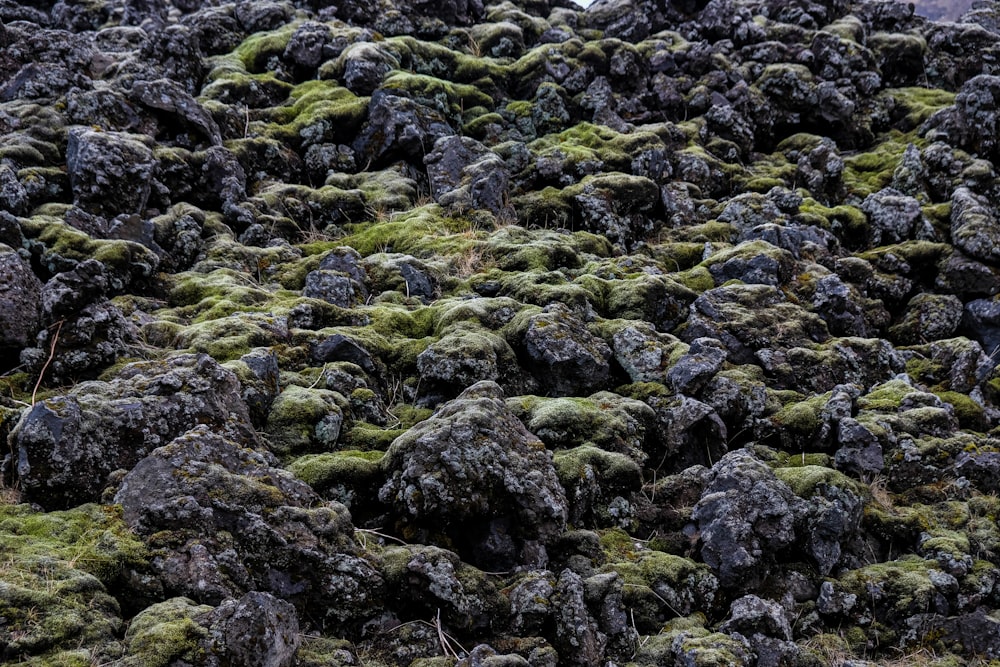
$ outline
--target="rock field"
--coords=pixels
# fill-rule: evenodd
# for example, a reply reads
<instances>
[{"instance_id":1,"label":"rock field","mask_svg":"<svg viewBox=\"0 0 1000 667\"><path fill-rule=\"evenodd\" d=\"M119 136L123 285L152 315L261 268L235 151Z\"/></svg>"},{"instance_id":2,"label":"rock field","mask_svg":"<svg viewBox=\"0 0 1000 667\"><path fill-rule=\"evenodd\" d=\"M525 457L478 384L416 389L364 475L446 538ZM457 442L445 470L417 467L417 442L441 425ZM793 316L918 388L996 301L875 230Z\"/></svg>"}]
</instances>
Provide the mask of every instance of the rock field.
<instances>
[{"instance_id":1,"label":"rock field","mask_svg":"<svg viewBox=\"0 0 1000 667\"><path fill-rule=\"evenodd\" d=\"M930 22L906 3L828 0L599 0L585 10L567 0L341 0L28 0L0 0L0 440L0 663L41 667L642 667L1000 666L1000 0L979 0L956 22Z\"/></svg>"}]
</instances>

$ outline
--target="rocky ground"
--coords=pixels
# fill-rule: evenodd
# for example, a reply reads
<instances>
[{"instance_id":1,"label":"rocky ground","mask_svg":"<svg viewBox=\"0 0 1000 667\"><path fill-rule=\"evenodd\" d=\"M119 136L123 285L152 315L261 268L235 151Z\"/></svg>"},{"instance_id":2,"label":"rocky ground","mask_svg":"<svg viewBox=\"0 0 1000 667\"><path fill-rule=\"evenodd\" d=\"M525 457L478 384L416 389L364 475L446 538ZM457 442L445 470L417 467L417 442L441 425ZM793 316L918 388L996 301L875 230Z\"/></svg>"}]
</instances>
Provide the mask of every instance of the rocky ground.
<instances>
[{"instance_id":1,"label":"rocky ground","mask_svg":"<svg viewBox=\"0 0 1000 667\"><path fill-rule=\"evenodd\" d=\"M958 23L932 23L902 3L793 0L600 0L585 11L567 0L401 2L68 0L0 3L0 436L7 441L0 509L0 663L26 665L544 667L559 665L959 665L1000 659L1000 300L1000 75L1000 3L980 0Z\"/></svg>"}]
</instances>

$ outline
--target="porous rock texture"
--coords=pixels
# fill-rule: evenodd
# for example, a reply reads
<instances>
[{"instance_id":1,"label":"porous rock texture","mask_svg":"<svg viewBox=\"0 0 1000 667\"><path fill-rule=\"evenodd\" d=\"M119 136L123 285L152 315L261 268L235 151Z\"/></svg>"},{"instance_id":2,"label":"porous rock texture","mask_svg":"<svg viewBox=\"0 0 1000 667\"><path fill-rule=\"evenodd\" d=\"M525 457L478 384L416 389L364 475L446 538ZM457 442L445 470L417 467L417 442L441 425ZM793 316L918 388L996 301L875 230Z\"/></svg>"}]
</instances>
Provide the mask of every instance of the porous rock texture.
<instances>
[{"instance_id":1,"label":"porous rock texture","mask_svg":"<svg viewBox=\"0 0 1000 667\"><path fill-rule=\"evenodd\" d=\"M585 9L567 0L351 0L0 2L0 439L0 663L32 665L418 667L960 665L1000 660L1000 177L1000 1L979 0L956 22L932 22L910 3L837 0L598 0Z\"/></svg>"}]
</instances>

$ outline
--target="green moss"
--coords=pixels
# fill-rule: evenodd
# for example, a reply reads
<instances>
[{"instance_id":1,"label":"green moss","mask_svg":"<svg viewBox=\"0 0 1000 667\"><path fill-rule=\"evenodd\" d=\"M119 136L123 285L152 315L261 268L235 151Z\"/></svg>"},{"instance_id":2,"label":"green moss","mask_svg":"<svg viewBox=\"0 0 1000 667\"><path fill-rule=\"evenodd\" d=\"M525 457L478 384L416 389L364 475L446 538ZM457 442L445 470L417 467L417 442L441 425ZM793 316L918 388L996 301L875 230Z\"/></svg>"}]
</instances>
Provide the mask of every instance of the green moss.
<instances>
[{"instance_id":1,"label":"green moss","mask_svg":"<svg viewBox=\"0 0 1000 667\"><path fill-rule=\"evenodd\" d=\"M824 488L834 487L850 491L859 496L865 496L868 492L865 487L832 468L818 465L803 465L796 467L782 467L774 470L775 475L782 481L788 485L796 495L807 499L818 493L822 493Z\"/></svg>"},{"instance_id":2,"label":"green moss","mask_svg":"<svg viewBox=\"0 0 1000 667\"><path fill-rule=\"evenodd\" d=\"M145 545L123 523L120 506L84 505L72 510L46 513L36 512L26 505L0 505L0 553L16 557L20 562L35 559L54 559L71 563L78 569L93 575L103 582L111 582L126 567L141 565L147 556Z\"/></svg>"},{"instance_id":3,"label":"green moss","mask_svg":"<svg viewBox=\"0 0 1000 667\"><path fill-rule=\"evenodd\" d=\"M968 395L953 391L938 391L937 395L946 402L952 405L955 415L958 420L960 428L983 432L989 427L989 421L982 406Z\"/></svg>"},{"instance_id":4,"label":"green moss","mask_svg":"<svg viewBox=\"0 0 1000 667\"><path fill-rule=\"evenodd\" d=\"M37 215L31 218L19 219L21 230L26 237L34 239L44 246L40 259L49 271L56 273L67 269L65 260L76 262L94 258L103 263L110 272L121 280L126 276L139 275L146 277L152 276L159 261L155 254L143 245L131 241L94 239L57 218L44 215Z\"/></svg>"},{"instance_id":5,"label":"green moss","mask_svg":"<svg viewBox=\"0 0 1000 667\"><path fill-rule=\"evenodd\" d=\"M884 603L887 607L888 618L904 618L926 610L939 592L930 577L930 572L940 567L936 561L927 560L910 554L897 560L869 565L843 574L834 585L838 589L857 595L859 603L870 599L870 590L874 587L882 593Z\"/></svg>"},{"instance_id":6,"label":"green moss","mask_svg":"<svg viewBox=\"0 0 1000 667\"><path fill-rule=\"evenodd\" d=\"M647 425L655 422L655 415L652 409L644 403L605 392L600 392L588 398L545 398L534 396L525 396L508 400L508 405L525 424L531 432L535 434L551 449L572 448L588 443L607 451L628 452L641 452Z\"/></svg>"},{"instance_id":7,"label":"green moss","mask_svg":"<svg viewBox=\"0 0 1000 667\"><path fill-rule=\"evenodd\" d=\"M608 451L589 445L584 445L573 449L557 452L554 456L554 463L559 480L565 489L572 490L595 473L602 488L606 493L611 494L637 490L641 484L641 469L637 463L623 454Z\"/></svg>"},{"instance_id":8,"label":"green moss","mask_svg":"<svg viewBox=\"0 0 1000 667\"><path fill-rule=\"evenodd\" d=\"M232 53L248 72L258 72L264 69L269 58L283 54L292 36L302 21L295 21L276 30L256 33L248 37Z\"/></svg>"},{"instance_id":9,"label":"green moss","mask_svg":"<svg viewBox=\"0 0 1000 667\"><path fill-rule=\"evenodd\" d=\"M380 462L385 452L374 451L342 450L342 451L303 456L292 461L287 467L291 473L308 484L321 494L332 487L341 485L354 489L362 489L369 487L380 486L381 477Z\"/></svg>"},{"instance_id":10,"label":"green moss","mask_svg":"<svg viewBox=\"0 0 1000 667\"><path fill-rule=\"evenodd\" d=\"M331 449L338 440L343 419L343 411L347 406L347 401L341 394L325 389L294 386L288 387L277 397L272 405L265 430L271 450L280 455L292 454L310 449Z\"/></svg>"},{"instance_id":11,"label":"green moss","mask_svg":"<svg viewBox=\"0 0 1000 667\"><path fill-rule=\"evenodd\" d=\"M709 243L714 243L718 242L729 243L736 237L736 231L733 226L727 223L713 220L705 223L690 226L678 231L681 240L686 242Z\"/></svg>"},{"instance_id":12,"label":"green moss","mask_svg":"<svg viewBox=\"0 0 1000 667\"><path fill-rule=\"evenodd\" d=\"M905 114L903 128L908 130L919 127L934 113L946 107L953 105L955 100L955 93L938 88L907 87L887 89L880 93L880 97L890 100L903 110ZM882 37L889 40L896 39L907 39L924 41L917 37L905 35L888 35L882 33L869 37L871 47L871 39ZM922 50L926 48L926 43L922 43ZM880 44L876 44L875 48L879 48Z\"/></svg>"},{"instance_id":13,"label":"green moss","mask_svg":"<svg viewBox=\"0 0 1000 667\"><path fill-rule=\"evenodd\" d=\"M138 614L132 621L126 634L127 653L123 664L129 667L166 667L179 661L197 664L205 655L198 642L208 636L208 630L197 623L196 619L212 610L210 606L197 604L186 598L173 598L153 605Z\"/></svg>"},{"instance_id":14,"label":"green moss","mask_svg":"<svg viewBox=\"0 0 1000 667\"><path fill-rule=\"evenodd\" d=\"M811 434L822 424L821 412L832 395L828 393L813 396L803 400L793 400L779 410L771 419L778 427L802 434Z\"/></svg>"},{"instance_id":15,"label":"green moss","mask_svg":"<svg viewBox=\"0 0 1000 667\"><path fill-rule=\"evenodd\" d=\"M529 144L532 153L541 156L558 151L570 166L583 162L601 162L607 171L629 172L635 156L646 150L657 149L663 150L665 146L661 138L652 132L640 131L623 134L603 125L595 125L588 122L581 122L559 133L548 135Z\"/></svg>"},{"instance_id":16,"label":"green moss","mask_svg":"<svg viewBox=\"0 0 1000 667\"><path fill-rule=\"evenodd\" d=\"M919 146L925 143L912 133L905 134L893 129L871 150L844 158L845 167L843 179L847 190L861 199L890 185L895 170L909 144L913 143Z\"/></svg>"},{"instance_id":17,"label":"green moss","mask_svg":"<svg viewBox=\"0 0 1000 667\"><path fill-rule=\"evenodd\" d=\"M104 584L117 584L123 569L144 565L147 554L146 546L132 534L122 520L120 507L87 505L66 511L41 513L26 505L0 505L0 617L4 617L6 653L17 656L42 656L51 664L72 664L75 656L66 652L83 646L99 652L110 650L121 628L119 605L107 592Z\"/></svg>"}]
</instances>

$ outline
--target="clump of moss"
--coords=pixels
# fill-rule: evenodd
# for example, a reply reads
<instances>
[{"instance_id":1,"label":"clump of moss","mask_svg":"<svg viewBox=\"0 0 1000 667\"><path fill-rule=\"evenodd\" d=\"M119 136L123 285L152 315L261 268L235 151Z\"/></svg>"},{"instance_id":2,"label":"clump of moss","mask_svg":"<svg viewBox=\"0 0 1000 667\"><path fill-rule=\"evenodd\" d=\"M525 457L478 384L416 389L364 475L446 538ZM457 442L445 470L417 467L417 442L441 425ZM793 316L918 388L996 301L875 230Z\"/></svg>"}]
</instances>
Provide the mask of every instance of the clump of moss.
<instances>
[{"instance_id":1,"label":"clump of moss","mask_svg":"<svg viewBox=\"0 0 1000 667\"><path fill-rule=\"evenodd\" d=\"M179 661L196 664L204 655L204 650L198 643L208 635L208 630L197 623L196 619L212 610L210 606L197 604L186 598L174 598L152 605L138 614L131 622L125 637L127 648L123 664L129 667L166 667Z\"/></svg>"},{"instance_id":2,"label":"clump of moss","mask_svg":"<svg viewBox=\"0 0 1000 667\"><path fill-rule=\"evenodd\" d=\"M108 592L108 586L117 585L121 574L126 568L143 566L148 554L145 545L131 533L122 520L120 507L85 505L69 511L41 513L26 505L0 505L0 608L8 632L5 650L11 656L46 656L57 664L71 664L75 654L65 653L85 645L92 657L108 652L115 653L114 645L122 624L118 603Z\"/></svg>"}]
</instances>

